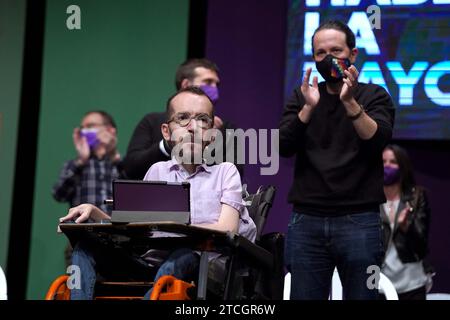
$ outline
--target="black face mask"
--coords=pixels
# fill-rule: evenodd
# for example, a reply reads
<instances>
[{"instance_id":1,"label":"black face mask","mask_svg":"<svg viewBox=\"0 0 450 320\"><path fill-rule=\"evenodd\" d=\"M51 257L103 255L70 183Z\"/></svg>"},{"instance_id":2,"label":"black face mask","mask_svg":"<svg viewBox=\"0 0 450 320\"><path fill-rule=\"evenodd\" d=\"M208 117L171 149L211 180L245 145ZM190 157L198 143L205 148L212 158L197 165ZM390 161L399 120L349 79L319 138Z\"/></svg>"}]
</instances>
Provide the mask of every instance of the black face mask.
<instances>
[{"instance_id":1,"label":"black face mask","mask_svg":"<svg viewBox=\"0 0 450 320\"><path fill-rule=\"evenodd\" d=\"M345 77L344 70L346 70L350 67L351 63L348 58L343 59L335 57L330 54L328 54L324 59L319 62L316 62L316 67L321 76L325 79L326 82L336 83L341 81Z\"/></svg>"}]
</instances>

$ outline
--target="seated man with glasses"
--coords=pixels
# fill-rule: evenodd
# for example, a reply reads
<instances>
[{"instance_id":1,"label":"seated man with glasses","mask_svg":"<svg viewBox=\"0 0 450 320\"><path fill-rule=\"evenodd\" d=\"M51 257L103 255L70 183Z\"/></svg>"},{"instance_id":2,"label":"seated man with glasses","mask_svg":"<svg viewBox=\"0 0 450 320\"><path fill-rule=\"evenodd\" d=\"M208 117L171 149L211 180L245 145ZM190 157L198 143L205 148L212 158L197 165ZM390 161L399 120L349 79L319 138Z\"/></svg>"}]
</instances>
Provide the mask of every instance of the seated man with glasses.
<instances>
[{"instance_id":1,"label":"seated man with glasses","mask_svg":"<svg viewBox=\"0 0 450 320\"><path fill-rule=\"evenodd\" d=\"M153 112L144 116L137 125L130 140L124 160L124 171L128 179L143 179L149 167L157 162L170 160L171 156L171 147L162 136L160 128L162 124L167 120L165 112ZM219 98L219 86L220 82L219 73L219 69L215 63L207 59L188 59L177 68L175 79L176 90L180 90L190 86L195 86L201 88L208 96L213 103L215 108L220 105ZM213 120L213 127L221 132L223 139L214 141L215 148L214 164L218 164L225 161L233 162L237 167L242 179L244 173L244 164L239 162L238 152L242 152L243 147L238 139L236 139L231 131L237 129L231 122L221 118L215 113Z\"/></svg>"},{"instance_id":2,"label":"seated man with glasses","mask_svg":"<svg viewBox=\"0 0 450 320\"><path fill-rule=\"evenodd\" d=\"M236 232L252 241L256 240L256 227L242 201L242 189L239 172L234 164L225 162L216 165L208 166L204 163L203 158L206 146L213 140L213 123L214 115L212 102L200 88L189 87L179 91L167 101L167 121L161 125L162 136L172 147L172 159L164 162L159 162L150 167L143 180L177 182L189 182L191 186L191 224L207 228L222 231ZM159 267L154 280L157 281L162 275L171 275L186 281L194 280L198 273L199 261L199 254L189 248L178 249L167 253L151 250L139 258L120 252L120 259L114 252L92 247L80 241L75 248L72 263L80 268L81 280L81 289L71 289L71 299L93 299L97 272L114 271L130 278L141 276L150 277L152 268L142 261L149 261L153 267ZM61 218L60 222L74 219L77 224L92 218L97 222L110 217L104 212L91 204L84 204L71 209L65 217ZM223 259L219 259L219 254L210 254L210 260L217 264L217 270L223 270Z\"/></svg>"}]
</instances>

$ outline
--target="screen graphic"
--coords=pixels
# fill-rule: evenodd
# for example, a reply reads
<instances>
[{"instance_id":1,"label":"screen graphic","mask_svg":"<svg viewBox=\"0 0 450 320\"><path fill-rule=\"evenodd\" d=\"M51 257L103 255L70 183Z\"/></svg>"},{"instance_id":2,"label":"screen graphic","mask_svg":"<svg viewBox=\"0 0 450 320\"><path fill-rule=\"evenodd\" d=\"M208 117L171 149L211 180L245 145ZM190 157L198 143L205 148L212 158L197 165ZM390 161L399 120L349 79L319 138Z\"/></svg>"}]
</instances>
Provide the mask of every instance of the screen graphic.
<instances>
[{"instance_id":1,"label":"screen graphic","mask_svg":"<svg viewBox=\"0 0 450 320\"><path fill-rule=\"evenodd\" d=\"M285 100L289 97L295 88L299 86L307 68L313 67L313 76L319 76L319 82L324 80L316 70L312 55L311 37L321 22L336 19L348 24L356 36L356 46L359 52L355 65L360 72L359 81L378 84L387 90L392 97L396 108L396 116L394 130L394 139L450 139L450 0L303 0L297 1L293 0L289 2L288 23L287 56L285 87Z\"/></svg>"}]
</instances>

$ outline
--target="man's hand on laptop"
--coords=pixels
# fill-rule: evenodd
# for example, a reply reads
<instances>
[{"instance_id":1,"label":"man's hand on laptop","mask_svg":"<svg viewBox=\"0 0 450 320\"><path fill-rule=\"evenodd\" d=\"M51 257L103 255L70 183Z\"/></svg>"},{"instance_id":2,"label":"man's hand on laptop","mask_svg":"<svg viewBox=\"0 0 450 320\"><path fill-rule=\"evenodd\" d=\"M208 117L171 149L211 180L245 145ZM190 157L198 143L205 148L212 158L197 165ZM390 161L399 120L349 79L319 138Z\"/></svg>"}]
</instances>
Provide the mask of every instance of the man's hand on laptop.
<instances>
[{"instance_id":1,"label":"man's hand on laptop","mask_svg":"<svg viewBox=\"0 0 450 320\"><path fill-rule=\"evenodd\" d=\"M111 218L107 214L95 206L91 204L82 204L75 207L71 208L66 216L60 218L58 222L63 223L72 221L76 223L81 223L91 219L99 223L102 220L108 220Z\"/></svg>"}]
</instances>

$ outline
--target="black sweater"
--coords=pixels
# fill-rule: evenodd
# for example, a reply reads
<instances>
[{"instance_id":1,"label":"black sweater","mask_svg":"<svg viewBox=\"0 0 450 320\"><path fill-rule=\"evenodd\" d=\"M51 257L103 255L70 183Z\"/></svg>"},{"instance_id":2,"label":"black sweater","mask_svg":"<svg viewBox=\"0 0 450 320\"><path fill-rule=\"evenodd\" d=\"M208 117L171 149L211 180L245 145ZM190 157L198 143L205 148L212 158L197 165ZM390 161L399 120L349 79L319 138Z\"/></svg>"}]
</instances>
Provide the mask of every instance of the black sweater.
<instances>
[{"instance_id":1,"label":"black sweater","mask_svg":"<svg viewBox=\"0 0 450 320\"><path fill-rule=\"evenodd\" d=\"M157 162L170 160L170 157L166 156L160 149L159 144L163 137L161 131L161 124L166 121L166 112L161 112L159 113L149 113L141 120L135 129L128 146L127 152L124 161L124 169L127 178L141 180L143 179L150 166ZM227 121L223 121L222 133L224 138L222 150L224 151L223 159L226 159L226 154L227 144L234 142L225 140L225 129L234 129L236 128ZM237 160L236 143L235 145L234 160L242 179L244 169L242 164L236 164Z\"/></svg>"},{"instance_id":2,"label":"black sweater","mask_svg":"<svg viewBox=\"0 0 450 320\"><path fill-rule=\"evenodd\" d=\"M376 132L370 140L362 140L358 135L351 120L347 117L345 108L337 95L332 95L328 93L324 82L319 84L320 100L313 112L309 124L304 124L299 120L298 113L305 103L300 89L296 89L285 107L280 124L280 155L286 157L296 155L295 171L293 185L289 194L288 201L293 204L295 211L313 211L319 214L329 216L362 212L368 210L377 210L379 204L385 202L385 198L383 190L383 174L382 151L392 135L395 111L391 98L382 87L372 84L359 84L354 96L357 102L363 106L368 116L376 122L378 127Z\"/></svg>"}]
</instances>

